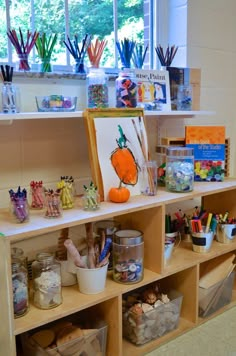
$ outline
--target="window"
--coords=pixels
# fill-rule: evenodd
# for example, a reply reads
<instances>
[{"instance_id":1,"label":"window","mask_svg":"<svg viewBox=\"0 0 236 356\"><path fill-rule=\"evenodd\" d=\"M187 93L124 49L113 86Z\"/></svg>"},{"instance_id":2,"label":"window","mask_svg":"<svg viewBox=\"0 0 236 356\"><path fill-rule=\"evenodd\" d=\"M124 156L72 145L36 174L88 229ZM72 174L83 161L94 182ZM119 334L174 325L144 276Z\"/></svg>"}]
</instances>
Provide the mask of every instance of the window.
<instances>
[{"instance_id":1,"label":"window","mask_svg":"<svg viewBox=\"0 0 236 356\"><path fill-rule=\"evenodd\" d=\"M8 40L6 31L14 28L17 32L20 26L24 35L27 30L49 33L58 33L58 40L54 51L52 60L57 69L62 65L65 71L72 70L73 58L67 50L63 42L68 37L73 39L76 33L80 42L86 33L91 34L93 38L106 39L107 43L100 66L117 68L120 64L116 47L115 41L123 39L125 37L132 38L138 43L149 46L144 67L145 68L158 68L159 65L155 51L155 46L161 43L164 47L169 43L178 44L187 42L181 40L186 34L187 29L184 27L186 22L182 15L181 24L178 19L180 16L178 12L179 8L183 8L183 3L187 9L187 1L171 0L0 0L0 61L13 63L17 61L17 56L15 50ZM37 51L34 49L31 53L31 63L37 63ZM181 60L177 63L179 66L184 64L184 59L185 53L181 47Z\"/></svg>"},{"instance_id":2,"label":"window","mask_svg":"<svg viewBox=\"0 0 236 356\"><path fill-rule=\"evenodd\" d=\"M53 59L53 63L59 65L73 65L73 58L68 52L63 42L68 37L73 40L76 33L80 42L87 32L92 38L107 39L107 44L102 59L101 65L107 67L115 67L119 66L115 42L118 38L120 40L125 37L129 37L142 44L144 43L144 30L145 26L144 22L149 18L145 12L149 8L149 4L154 0L47 0L0 0L1 10L0 45L0 51L1 61L15 62L17 58L15 50L9 42L6 33L8 29L14 29L18 32L19 26L25 36L27 30L50 33L58 33L58 40L54 52ZM31 52L32 62L37 61L37 51ZM150 39L146 36L145 40L146 42Z\"/></svg>"}]
</instances>

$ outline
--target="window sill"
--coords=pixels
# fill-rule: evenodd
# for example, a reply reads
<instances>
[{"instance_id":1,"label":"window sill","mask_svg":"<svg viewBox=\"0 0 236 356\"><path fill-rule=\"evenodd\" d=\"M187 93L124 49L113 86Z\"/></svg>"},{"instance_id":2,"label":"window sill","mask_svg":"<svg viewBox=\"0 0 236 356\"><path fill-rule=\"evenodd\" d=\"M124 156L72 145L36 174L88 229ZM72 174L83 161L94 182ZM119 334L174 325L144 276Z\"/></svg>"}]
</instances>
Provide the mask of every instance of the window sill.
<instances>
[{"instance_id":1,"label":"window sill","mask_svg":"<svg viewBox=\"0 0 236 356\"><path fill-rule=\"evenodd\" d=\"M48 80L54 79L58 79L81 80L85 80L86 78L86 74L80 74L72 72L46 72L46 73L34 71L25 72L15 71L14 73L14 77L17 78L38 79L50 79ZM113 73L108 72L106 71L109 81L113 81L117 78L118 74L118 73L114 71Z\"/></svg>"}]
</instances>

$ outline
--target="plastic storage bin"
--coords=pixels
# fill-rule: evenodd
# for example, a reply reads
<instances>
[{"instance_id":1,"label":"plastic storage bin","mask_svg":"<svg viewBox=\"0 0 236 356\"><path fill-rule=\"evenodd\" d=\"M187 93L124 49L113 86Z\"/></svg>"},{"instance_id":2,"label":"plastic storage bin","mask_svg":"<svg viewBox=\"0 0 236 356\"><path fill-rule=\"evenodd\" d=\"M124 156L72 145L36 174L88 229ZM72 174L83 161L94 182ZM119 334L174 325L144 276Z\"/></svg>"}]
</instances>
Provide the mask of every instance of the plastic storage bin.
<instances>
[{"instance_id":1,"label":"plastic storage bin","mask_svg":"<svg viewBox=\"0 0 236 356\"><path fill-rule=\"evenodd\" d=\"M219 309L226 305L230 303L232 298L232 291L233 289L235 272L232 272L227 278L215 284L209 288L205 288L199 287L199 316L206 317L215 312Z\"/></svg>"},{"instance_id":2,"label":"plastic storage bin","mask_svg":"<svg viewBox=\"0 0 236 356\"><path fill-rule=\"evenodd\" d=\"M140 345L144 344L165 334L172 330L177 329L179 322L179 318L181 309L183 296L179 292L172 290L167 294L170 301L169 303L159 305L159 306L151 310L140 315L135 314L129 311L123 312L123 337L127 339L136 345Z\"/></svg>"},{"instance_id":3,"label":"plastic storage bin","mask_svg":"<svg viewBox=\"0 0 236 356\"><path fill-rule=\"evenodd\" d=\"M24 356L53 356L55 355L70 356L74 355L79 356L88 355L95 356L97 355L102 356L106 355L107 327L108 326L104 324L103 326L96 329L81 329L81 332L77 331L77 337L73 337L73 332L76 336L76 326L74 324L70 326L70 322L68 320L68 325L63 328L63 322L66 326L65 320L64 322L58 321L58 323L54 323L50 328L39 329L44 332L46 337L50 338L50 330L53 331L51 335L55 334L55 339L53 340L51 345L44 348L42 345L46 339L41 339L39 338L41 345L37 342L37 335L34 340L33 336L37 331L28 333L24 333L21 335L21 339L23 351ZM65 335L64 339L66 340L66 334L69 341L65 343L61 342L57 344L57 340L60 336L60 332L63 332ZM61 331L58 332L58 329L62 326ZM72 337L69 336L70 329ZM78 326L77 330L79 330Z\"/></svg>"}]
</instances>

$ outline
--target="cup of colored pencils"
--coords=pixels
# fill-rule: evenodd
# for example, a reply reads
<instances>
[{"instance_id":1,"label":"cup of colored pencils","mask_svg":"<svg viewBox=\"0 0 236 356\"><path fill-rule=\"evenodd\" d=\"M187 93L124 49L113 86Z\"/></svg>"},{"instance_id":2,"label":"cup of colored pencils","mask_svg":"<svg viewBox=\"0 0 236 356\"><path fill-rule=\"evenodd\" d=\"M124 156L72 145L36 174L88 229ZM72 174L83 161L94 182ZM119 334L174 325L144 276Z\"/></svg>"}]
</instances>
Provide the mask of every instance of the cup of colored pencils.
<instances>
[{"instance_id":1,"label":"cup of colored pencils","mask_svg":"<svg viewBox=\"0 0 236 356\"><path fill-rule=\"evenodd\" d=\"M74 36L74 40L72 41L69 37L69 35L67 38L68 42L64 41L63 41L66 47L74 59L76 63L75 68L75 73L86 74L86 72L84 66L84 59L91 41L91 36L87 34L86 34L82 41L82 43L80 46L79 44L77 35Z\"/></svg>"},{"instance_id":2,"label":"cup of colored pencils","mask_svg":"<svg viewBox=\"0 0 236 356\"><path fill-rule=\"evenodd\" d=\"M12 67L8 65L2 65L0 66L1 70L1 78L3 83L1 96L2 102L1 101L2 107L2 112L7 114L10 113L14 113L19 112L18 104L19 104L17 99L16 90L15 86L12 84L13 74L13 67Z\"/></svg>"},{"instance_id":3,"label":"cup of colored pencils","mask_svg":"<svg viewBox=\"0 0 236 356\"><path fill-rule=\"evenodd\" d=\"M166 67L171 66L171 65L176 54L178 49L178 46L173 45L172 47L168 46L165 52L164 51L162 46L160 45L159 45L155 48L156 52L156 53L160 62L161 66Z\"/></svg>"},{"instance_id":4,"label":"cup of colored pencils","mask_svg":"<svg viewBox=\"0 0 236 356\"><path fill-rule=\"evenodd\" d=\"M108 41L104 40L99 41L99 39L94 40L96 41L91 42L87 49L87 52L90 63L93 68L98 68L100 63L101 58L107 43L107 42Z\"/></svg>"},{"instance_id":5,"label":"cup of colored pencils","mask_svg":"<svg viewBox=\"0 0 236 356\"><path fill-rule=\"evenodd\" d=\"M119 54L122 65L122 68L131 68L131 61L135 46L136 42L127 38L124 38L124 39L120 41L116 41L116 44Z\"/></svg>"},{"instance_id":6,"label":"cup of colored pencils","mask_svg":"<svg viewBox=\"0 0 236 356\"><path fill-rule=\"evenodd\" d=\"M51 59L52 53L54 48L57 41L57 34L52 35L52 33L47 39L47 37L46 33L41 33L43 34L39 35L35 43L36 49L37 49L38 55L41 61L41 66L40 71L43 72L52 72Z\"/></svg>"},{"instance_id":7,"label":"cup of colored pencils","mask_svg":"<svg viewBox=\"0 0 236 356\"><path fill-rule=\"evenodd\" d=\"M145 48L144 46L140 44L136 44L134 48L132 59L134 64L135 68L142 69L144 64L145 59L148 48L148 46L147 44Z\"/></svg>"},{"instance_id":8,"label":"cup of colored pencils","mask_svg":"<svg viewBox=\"0 0 236 356\"><path fill-rule=\"evenodd\" d=\"M34 46L39 34L38 32L31 33L28 29L27 31L26 40L24 40L24 37L20 27L18 36L16 32L14 29L7 32L7 35L15 49L19 59L19 70L25 71L29 71L31 69L28 60L29 55L31 51Z\"/></svg>"}]
</instances>

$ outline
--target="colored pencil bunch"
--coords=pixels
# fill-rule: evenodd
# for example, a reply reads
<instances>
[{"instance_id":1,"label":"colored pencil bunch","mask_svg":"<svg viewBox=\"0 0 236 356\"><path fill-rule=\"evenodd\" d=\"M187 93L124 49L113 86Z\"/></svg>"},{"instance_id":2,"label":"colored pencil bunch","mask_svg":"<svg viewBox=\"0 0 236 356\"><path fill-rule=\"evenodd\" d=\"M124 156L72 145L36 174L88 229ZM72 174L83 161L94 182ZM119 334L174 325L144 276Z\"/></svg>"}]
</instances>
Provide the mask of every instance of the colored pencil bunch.
<instances>
[{"instance_id":1,"label":"colored pencil bunch","mask_svg":"<svg viewBox=\"0 0 236 356\"><path fill-rule=\"evenodd\" d=\"M20 60L19 65L19 70L29 71L30 67L28 61L28 56L34 46L37 39L39 35L40 34L36 31L32 34L28 29L27 31L26 40L24 40L24 37L20 27L19 30L19 36L14 29L7 32L7 35L15 49Z\"/></svg>"},{"instance_id":2,"label":"colored pencil bunch","mask_svg":"<svg viewBox=\"0 0 236 356\"><path fill-rule=\"evenodd\" d=\"M177 52L178 48L178 46L174 47L176 46L174 45L170 47L168 46L165 53L164 52L163 48L160 45L155 48L155 49L160 62L162 66L170 66Z\"/></svg>"},{"instance_id":3,"label":"colored pencil bunch","mask_svg":"<svg viewBox=\"0 0 236 356\"><path fill-rule=\"evenodd\" d=\"M125 39L120 41L116 41L116 44L119 54L123 69L124 68L130 68L131 66L131 61L135 46L135 41L131 40L127 39L129 38L123 38Z\"/></svg>"},{"instance_id":4,"label":"colored pencil bunch","mask_svg":"<svg viewBox=\"0 0 236 356\"><path fill-rule=\"evenodd\" d=\"M1 70L1 78L3 82L10 82L8 83L12 82L13 74L13 67L12 67L8 65L2 65L0 66Z\"/></svg>"},{"instance_id":5,"label":"colored pencil bunch","mask_svg":"<svg viewBox=\"0 0 236 356\"><path fill-rule=\"evenodd\" d=\"M148 44L145 48L143 47L145 46L136 44L134 49L132 58L135 68L140 68L140 70L143 66L145 59L148 48Z\"/></svg>"},{"instance_id":6,"label":"colored pencil bunch","mask_svg":"<svg viewBox=\"0 0 236 356\"><path fill-rule=\"evenodd\" d=\"M89 59L90 62L92 67L98 68L100 63L101 58L104 50L107 44L107 41L105 40L101 40L100 42L97 38L94 44L92 41L88 47L87 51Z\"/></svg>"},{"instance_id":7,"label":"colored pencil bunch","mask_svg":"<svg viewBox=\"0 0 236 356\"><path fill-rule=\"evenodd\" d=\"M44 72L51 72L52 70L50 61L53 50L57 41L57 34L52 35L52 33L47 39L46 33L43 33L37 37L35 44L36 47L38 52L38 56L39 56L42 62L41 71Z\"/></svg>"},{"instance_id":8,"label":"colored pencil bunch","mask_svg":"<svg viewBox=\"0 0 236 356\"><path fill-rule=\"evenodd\" d=\"M65 42L67 41L63 41L68 50L75 60L76 62L76 67L75 72L78 73L84 74L86 73L84 67L84 59L91 41L91 36L87 34L86 34L82 41L81 49L79 46L78 37L76 34L74 37L74 41L72 42L69 37L70 36L67 37L68 41L68 43Z\"/></svg>"}]
</instances>

